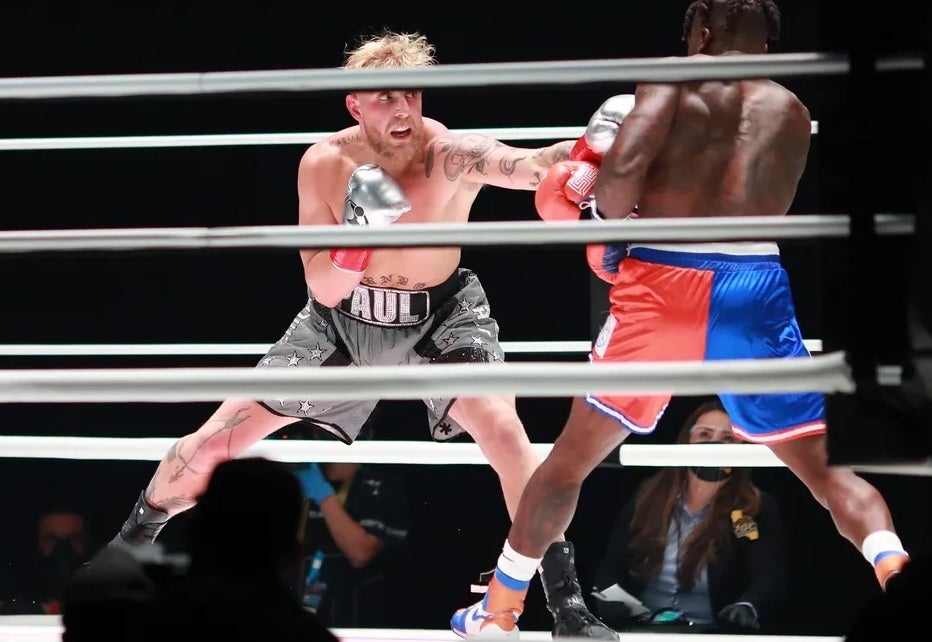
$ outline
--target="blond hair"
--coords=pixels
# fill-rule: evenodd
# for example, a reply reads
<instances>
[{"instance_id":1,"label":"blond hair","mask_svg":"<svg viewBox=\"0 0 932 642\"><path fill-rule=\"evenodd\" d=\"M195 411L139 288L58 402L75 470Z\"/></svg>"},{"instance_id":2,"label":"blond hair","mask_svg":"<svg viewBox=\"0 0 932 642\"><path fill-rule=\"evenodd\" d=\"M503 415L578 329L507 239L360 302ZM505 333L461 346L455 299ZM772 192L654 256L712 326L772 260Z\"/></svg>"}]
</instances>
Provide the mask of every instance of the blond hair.
<instances>
[{"instance_id":1,"label":"blond hair","mask_svg":"<svg viewBox=\"0 0 932 642\"><path fill-rule=\"evenodd\" d=\"M434 57L435 47L427 41L426 37L417 33L404 33L386 32L381 35L363 38L360 45L346 54L346 60L343 65L343 69L374 68L422 67L432 65L436 62Z\"/></svg>"}]
</instances>

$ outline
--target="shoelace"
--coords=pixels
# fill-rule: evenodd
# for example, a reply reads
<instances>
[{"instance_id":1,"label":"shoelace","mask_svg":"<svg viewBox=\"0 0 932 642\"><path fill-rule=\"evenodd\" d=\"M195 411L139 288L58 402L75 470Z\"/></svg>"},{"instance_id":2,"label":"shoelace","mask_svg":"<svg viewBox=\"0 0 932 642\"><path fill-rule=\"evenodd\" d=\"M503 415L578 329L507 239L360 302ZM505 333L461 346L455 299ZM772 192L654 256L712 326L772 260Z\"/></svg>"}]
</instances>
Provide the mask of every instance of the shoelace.
<instances>
[{"instance_id":1,"label":"shoelace","mask_svg":"<svg viewBox=\"0 0 932 642\"><path fill-rule=\"evenodd\" d=\"M600 628L604 626L600 621L585 608L573 607L561 611L560 616L562 620L574 620L573 624L577 625L581 628L587 626L596 626Z\"/></svg>"}]
</instances>

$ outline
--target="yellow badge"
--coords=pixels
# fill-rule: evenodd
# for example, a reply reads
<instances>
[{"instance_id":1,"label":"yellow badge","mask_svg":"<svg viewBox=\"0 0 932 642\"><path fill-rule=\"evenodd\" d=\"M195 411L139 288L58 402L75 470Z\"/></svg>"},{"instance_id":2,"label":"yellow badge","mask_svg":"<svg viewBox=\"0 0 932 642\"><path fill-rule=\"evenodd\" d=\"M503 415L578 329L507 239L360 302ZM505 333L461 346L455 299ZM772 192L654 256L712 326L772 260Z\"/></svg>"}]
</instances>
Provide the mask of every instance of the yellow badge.
<instances>
[{"instance_id":1,"label":"yellow badge","mask_svg":"<svg viewBox=\"0 0 932 642\"><path fill-rule=\"evenodd\" d=\"M759 530L755 521L749 516L745 516L741 510L733 510L730 515L735 535L738 538L746 537L750 540L757 540L759 537Z\"/></svg>"}]
</instances>

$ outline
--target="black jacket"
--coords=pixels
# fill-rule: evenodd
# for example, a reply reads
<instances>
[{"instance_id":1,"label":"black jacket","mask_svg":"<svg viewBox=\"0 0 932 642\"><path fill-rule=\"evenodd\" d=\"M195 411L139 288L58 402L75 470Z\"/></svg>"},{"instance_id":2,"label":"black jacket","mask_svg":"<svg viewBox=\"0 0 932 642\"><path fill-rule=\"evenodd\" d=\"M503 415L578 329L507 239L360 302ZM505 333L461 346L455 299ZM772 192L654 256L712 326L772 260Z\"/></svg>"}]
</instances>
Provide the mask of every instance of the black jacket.
<instances>
[{"instance_id":1,"label":"black jacket","mask_svg":"<svg viewBox=\"0 0 932 642\"><path fill-rule=\"evenodd\" d=\"M735 602L750 602L757 611L762 627L782 608L786 589L786 561L784 531L781 515L774 499L762 491L760 509L752 523L743 520L740 529L736 523L731 526L737 544L720 552L715 561L708 569L708 578L712 613L717 613L724 607ZM648 582L630 575L625 563L625 554L630 542L629 526L633 518L635 499L631 498L618 516L603 557L596 570L594 582L596 591L618 584L628 592L640 599ZM752 538L756 529L757 537Z\"/></svg>"}]
</instances>

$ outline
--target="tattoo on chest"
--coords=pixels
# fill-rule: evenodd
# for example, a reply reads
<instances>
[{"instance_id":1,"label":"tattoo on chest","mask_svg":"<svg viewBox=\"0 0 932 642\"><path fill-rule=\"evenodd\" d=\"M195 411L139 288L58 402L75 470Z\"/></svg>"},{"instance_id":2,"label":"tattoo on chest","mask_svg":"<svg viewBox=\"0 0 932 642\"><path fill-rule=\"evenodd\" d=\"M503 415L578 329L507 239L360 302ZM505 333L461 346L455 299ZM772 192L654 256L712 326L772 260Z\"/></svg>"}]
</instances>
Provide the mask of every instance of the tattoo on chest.
<instances>
[{"instance_id":1,"label":"tattoo on chest","mask_svg":"<svg viewBox=\"0 0 932 642\"><path fill-rule=\"evenodd\" d=\"M357 135L351 135L353 136L348 136L329 141L330 145L337 147L344 147L349 145L361 143L361 136Z\"/></svg>"},{"instance_id":2,"label":"tattoo on chest","mask_svg":"<svg viewBox=\"0 0 932 642\"><path fill-rule=\"evenodd\" d=\"M365 285L375 287L389 287L396 286L408 289L425 289L425 282L416 282L413 286L409 287L410 281L408 277L401 275L394 275L390 274L376 277L365 276L361 282Z\"/></svg>"}]
</instances>

